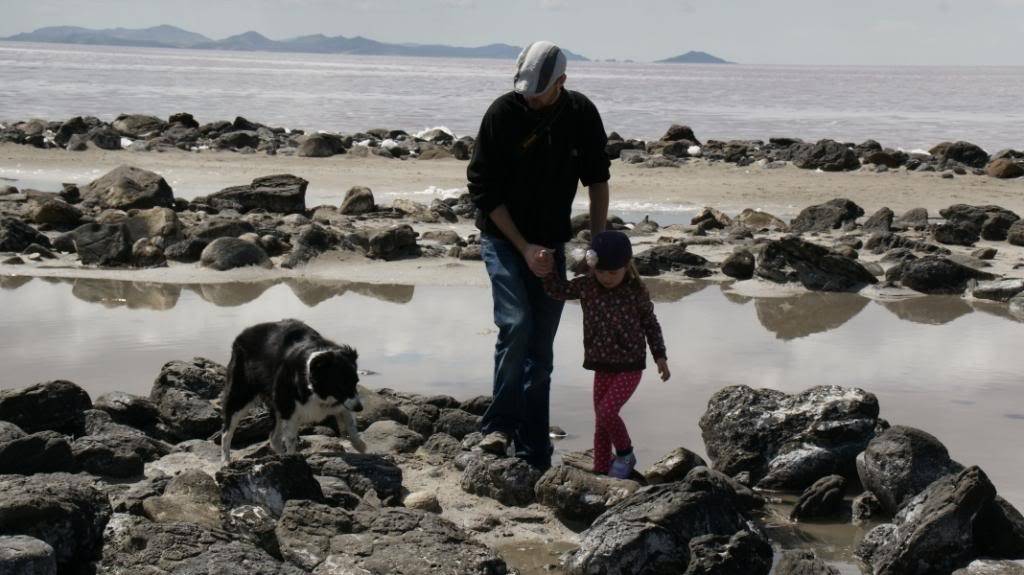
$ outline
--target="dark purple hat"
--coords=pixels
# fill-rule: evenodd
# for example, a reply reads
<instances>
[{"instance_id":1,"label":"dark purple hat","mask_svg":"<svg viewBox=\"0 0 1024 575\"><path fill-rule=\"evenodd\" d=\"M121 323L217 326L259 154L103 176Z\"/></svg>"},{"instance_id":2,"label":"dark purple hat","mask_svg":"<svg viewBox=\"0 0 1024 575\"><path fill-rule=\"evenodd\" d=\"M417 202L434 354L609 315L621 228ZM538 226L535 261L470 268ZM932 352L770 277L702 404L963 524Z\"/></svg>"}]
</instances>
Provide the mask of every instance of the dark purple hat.
<instances>
[{"instance_id":1,"label":"dark purple hat","mask_svg":"<svg viewBox=\"0 0 1024 575\"><path fill-rule=\"evenodd\" d=\"M597 255L596 269L609 271L625 267L632 257L632 250L630 238L618 231L604 231L595 236L591 243L591 248Z\"/></svg>"}]
</instances>

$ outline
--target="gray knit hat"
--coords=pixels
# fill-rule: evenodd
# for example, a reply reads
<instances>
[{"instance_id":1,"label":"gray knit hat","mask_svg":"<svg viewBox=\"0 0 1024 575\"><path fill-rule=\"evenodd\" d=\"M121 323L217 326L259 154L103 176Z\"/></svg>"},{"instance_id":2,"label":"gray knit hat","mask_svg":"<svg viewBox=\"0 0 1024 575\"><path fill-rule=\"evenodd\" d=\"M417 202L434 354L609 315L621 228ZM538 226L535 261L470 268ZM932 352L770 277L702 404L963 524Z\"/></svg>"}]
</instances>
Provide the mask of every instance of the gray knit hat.
<instances>
[{"instance_id":1,"label":"gray knit hat","mask_svg":"<svg viewBox=\"0 0 1024 575\"><path fill-rule=\"evenodd\" d=\"M539 41L528 45L519 55L516 62L516 70L514 78L514 88L516 92L529 96L542 94L561 76L566 72L566 58L562 50L552 42L546 41Z\"/></svg>"}]
</instances>

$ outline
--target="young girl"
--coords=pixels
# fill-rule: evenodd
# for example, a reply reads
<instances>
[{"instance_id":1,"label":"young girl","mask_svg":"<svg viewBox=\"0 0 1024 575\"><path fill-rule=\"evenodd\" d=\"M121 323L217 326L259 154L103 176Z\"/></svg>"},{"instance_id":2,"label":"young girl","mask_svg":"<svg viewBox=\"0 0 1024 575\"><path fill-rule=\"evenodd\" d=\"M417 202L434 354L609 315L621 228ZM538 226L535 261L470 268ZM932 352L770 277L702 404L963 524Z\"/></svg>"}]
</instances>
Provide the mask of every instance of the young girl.
<instances>
[{"instance_id":1,"label":"young girl","mask_svg":"<svg viewBox=\"0 0 1024 575\"><path fill-rule=\"evenodd\" d=\"M594 440L594 472L621 478L629 477L636 464L631 440L619 412L638 386L646 361L645 341L649 345L662 380L668 380L670 376L662 333L648 293L632 263L632 250L629 238L619 231L605 231L592 238L592 249L587 252L587 261L591 269L591 274L566 281L553 272L544 278L545 289L552 298L563 300L580 299L583 313L585 368L595 372L593 396L596 420ZM614 459L611 452L613 445L615 450Z\"/></svg>"}]
</instances>

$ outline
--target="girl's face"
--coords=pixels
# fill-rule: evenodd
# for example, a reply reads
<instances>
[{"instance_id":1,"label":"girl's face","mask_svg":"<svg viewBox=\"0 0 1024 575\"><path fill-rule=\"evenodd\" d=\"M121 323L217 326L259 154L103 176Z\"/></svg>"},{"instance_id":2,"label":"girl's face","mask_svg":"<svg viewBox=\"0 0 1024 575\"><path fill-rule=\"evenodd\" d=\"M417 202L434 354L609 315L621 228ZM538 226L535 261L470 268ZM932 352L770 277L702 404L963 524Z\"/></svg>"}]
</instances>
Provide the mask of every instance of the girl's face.
<instances>
[{"instance_id":1,"label":"girl's face","mask_svg":"<svg viewBox=\"0 0 1024 575\"><path fill-rule=\"evenodd\" d=\"M626 274L626 266L615 270L605 270L595 269L594 272L596 278L601 285L609 289L614 288L621 284Z\"/></svg>"}]
</instances>

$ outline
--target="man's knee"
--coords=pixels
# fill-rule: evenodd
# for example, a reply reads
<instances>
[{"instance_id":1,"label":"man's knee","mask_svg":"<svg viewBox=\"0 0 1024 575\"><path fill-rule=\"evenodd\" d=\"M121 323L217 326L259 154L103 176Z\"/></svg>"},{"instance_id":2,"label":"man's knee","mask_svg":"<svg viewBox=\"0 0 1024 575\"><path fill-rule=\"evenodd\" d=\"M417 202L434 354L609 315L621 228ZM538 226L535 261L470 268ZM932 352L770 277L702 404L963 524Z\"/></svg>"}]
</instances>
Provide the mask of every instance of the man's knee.
<instances>
[{"instance_id":1,"label":"man's knee","mask_svg":"<svg viewBox=\"0 0 1024 575\"><path fill-rule=\"evenodd\" d=\"M529 346L532 327L532 322L528 315L524 313L511 313L499 318L495 322L499 331L498 336L499 344L510 345L522 345L524 348Z\"/></svg>"}]
</instances>

